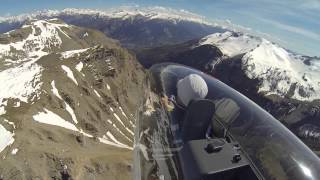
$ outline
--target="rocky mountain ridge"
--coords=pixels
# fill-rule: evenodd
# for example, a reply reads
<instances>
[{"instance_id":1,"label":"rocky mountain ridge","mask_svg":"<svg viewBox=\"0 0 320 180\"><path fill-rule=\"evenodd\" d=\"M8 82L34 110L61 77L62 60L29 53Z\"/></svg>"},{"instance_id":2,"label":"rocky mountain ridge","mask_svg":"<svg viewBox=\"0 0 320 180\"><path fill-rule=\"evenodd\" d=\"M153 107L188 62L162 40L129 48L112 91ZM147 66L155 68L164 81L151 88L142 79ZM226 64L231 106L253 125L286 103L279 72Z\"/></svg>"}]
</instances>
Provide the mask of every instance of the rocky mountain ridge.
<instances>
[{"instance_id":1,"label":"rocky mountain ridge","mask_svg":"<svg viewBox=\"0 0 320 180\"><path fill-rule=\"evenodd\" d=\"M0 40L1 77L0 110L0 146L1 150L0 177L4 179L62 179L66 177L73 179L129 179L131 175L131 152L133 144L133 131L135 119L134 114L136 105L139 101L140 86L144 75L144 70L130 53L126 50L121 48L117 42L107 37L102 33L91 29L86 29L67 24L57 19L30 21L21 28L1 35Z\"/></svg>"}]
</instances>

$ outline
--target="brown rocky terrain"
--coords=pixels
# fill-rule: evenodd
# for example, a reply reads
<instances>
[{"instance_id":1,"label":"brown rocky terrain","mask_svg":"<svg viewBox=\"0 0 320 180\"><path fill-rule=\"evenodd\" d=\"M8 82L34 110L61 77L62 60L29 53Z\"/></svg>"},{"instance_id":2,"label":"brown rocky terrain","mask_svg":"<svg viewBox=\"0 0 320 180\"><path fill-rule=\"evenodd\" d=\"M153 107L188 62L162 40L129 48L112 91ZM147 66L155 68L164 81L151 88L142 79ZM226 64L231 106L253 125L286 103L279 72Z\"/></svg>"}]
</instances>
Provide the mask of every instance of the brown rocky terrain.
<instances>
[{"instance_id":1,"label":"brown rocky terrain","mask_svg":"<svg viewBox=\"0 0 320 180\"><path fill-rule=\"evenodd\" d=\"M102 179L131 179L133 135L135 108L138 104L141 90L141 83L144 76L144 70L128 51L120 47L118 43L97 31L68 25L56 19L43 21L32 21L18 30L1 35L0 54L3 81L1 95L1 109L0 125L4 128L6 133L12 135L13 142L7 144L1 152L0 173L0 179ZM17 89L17 83L22 84L21 89ZM4 138L3 142L8 142Z\"/></svg>"}]
</instances>

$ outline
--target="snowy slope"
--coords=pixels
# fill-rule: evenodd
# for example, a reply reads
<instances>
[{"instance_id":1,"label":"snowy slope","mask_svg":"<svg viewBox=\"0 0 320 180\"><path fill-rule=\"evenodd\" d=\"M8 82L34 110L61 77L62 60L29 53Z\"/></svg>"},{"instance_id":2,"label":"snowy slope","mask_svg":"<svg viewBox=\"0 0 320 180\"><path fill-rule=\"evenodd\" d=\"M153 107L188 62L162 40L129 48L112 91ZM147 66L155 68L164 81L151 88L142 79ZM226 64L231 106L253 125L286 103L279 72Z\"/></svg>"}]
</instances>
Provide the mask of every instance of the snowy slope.
<instances>
[{"instance_id":1,"label":"snowy slope","mask_svg":"<svg viewBox=\"0 0 320 180\"><path fill-rule=\"evenodd\" d=\"M11 145L14 141L14 137L13 139L14 134L7 130L0 124L0 152L4 150L7 146Z\"/></svg>"},{"instance_id":2,"label":"snowy slope","mask_svg":"<svg viewBox=\"0 0 320 180\"><path fill-rule=\"evenodd\" d=\"M244 54L242 61L242 68L249 79L257 79L260 81L259 92L265 94L266 96L274 94L282 97L287 96L297 100L306 101L312 101L320 98L320 63L318 59L303 56L292 53L276 44L265 39L252 36L242 33L227 32L223 33L216 33L203 38L199 42L199 46L209 44L216 46L228 57L235 57L233 56Z\"/></svg>"},{"instance_id":3,"label":"snowy slope","mask_svg":"<svg viewBox=\"0 0 320 180\"><path fill-rule=\"evenodd\" d=\"M224 55L226 55L230 57L244 53L245 53L255 48L260 44L262 40L259 38L251 36L247 34L241 34L228 31L224 33L217 33L209 35L203 38L199 41L199 46L208 44L217 46L222 51Z\"/></svg>"},{"instance_id":4,"label":"snowy slope","mask_svg":"<svg viewBox=\"0 0 320 180\"><path fill-rule=\"evenodd\" d=\"M38 20L40 21L34 21L29 24L22 27L22 30L31 30L26 39L24 39L6 44L0 44L0 59L4 61L0 62L2 71L0 73L0 107L4 107L8 98L12 98L18 101L27 102L35 99L39 97L39 91L41 87L41 75L42 67L36 63L39 59L49 54L54 47L60 47L62 42L60 35L62 34L70 39L62 29L62 27L67 28L70 26L53 22L56 20L48 21ZM7 33L7 34L10 39L11 33Z\"/></svg>"},{"instance_id":5,"label":"snowy slope","mask_svg":"<svg viewBox=\"0 0 320 180\"><path fill-rule=\"evenodd\" d=\"M0 44L0 58L5 58L11 60L13 60L9 58L15 57L16 54L22 54L17 58L20 59L14 63L24 61L37 58L38 59L50 52L51 48L56 47L60 47L62 42L60 34L62 34L67 37L70 38L65 32L62 28L69 28L69 25L57 23L54 23L55 19L53 19L49 21L37 20L39 21L33 21L29 24L23 26L22 29L28 30L31 29L31 32L29 33L27 38L20 41L9 43L11 44ZM10 38L10 33L6 33Z\"/></svg>"},{"instance_id":6,"label":"snowy slope","mask_svg":"<svg viewBox=\"0 0 320 180\"><path fill-rule=\"evenodd\" d=\"M290 53L277 45L265 40L263 40L259 47L248 53L243 57L243 64L247 74L249 78L257 78L263 81L262 82L259 91L267 93L267 95L272 94L277 94L283 97L287 94L292 86L295 86L294 91L292 98L303 101L311 101L316 99L320 99L320 75L319 60L312 60L310 65L305 64L304 60L301 56L297 56Z\"/></svg>"},{"instance_id":7,"label":"snowy slope","mask_svg":"<svg viewBox=\"0 0 320 180\"><path fill-rule=\"evenodd\" d=\"M2 117L6 118L9 123L17 122L22 123L20 118L15 117L23 115L24 121L31 120L31 125L44 124L43 128L53 126L69 130L71 133L81 134L89 138L97 137L100 143L119 148L132 149L133 127L134 118L128 115L128 107L119 105L119 94L116 102L112 95L118 91L111 88L109 84L116 86L118 82L109 78L109 74L101 75L111 69L115 72L119 67L116 57L121 55L122 66L126 65L132 68L136 67L125 61L126 57L131 58L128 54L123 55L124 51L101 33L69 25L57 19L49 20L33 20L24 25L19 29L1 35L5 43L0 43L0 152L14 143L13 134L10 129L6 129ZM130 73L118 74L116 78L129 78L135 72L130 69ZM98 81L108 78L108 83L96 85ZM89 121L96 118L100 120L92 125ZM89 114L89 109L94 109L94 115ZM20 109L28 109L27 113L23 113ZM98 39L105 43L106 47L102 45ZM22 126L20 132L25 130ZM113 109L110 113L108 108ZM83 118L90 115L90 118ZM72 44L77 44L76 48ZM98 112L101 113L96 117Z\"/></svg>"}]
</instances>

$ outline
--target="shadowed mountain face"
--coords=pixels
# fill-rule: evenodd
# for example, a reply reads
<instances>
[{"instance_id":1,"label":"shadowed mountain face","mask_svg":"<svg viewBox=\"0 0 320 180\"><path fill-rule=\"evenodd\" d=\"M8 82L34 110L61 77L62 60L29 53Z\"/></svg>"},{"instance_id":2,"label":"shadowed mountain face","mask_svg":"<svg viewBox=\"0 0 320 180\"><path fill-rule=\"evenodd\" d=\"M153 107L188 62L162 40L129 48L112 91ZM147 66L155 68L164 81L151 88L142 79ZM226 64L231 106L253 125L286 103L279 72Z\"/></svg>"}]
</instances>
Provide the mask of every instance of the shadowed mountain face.
<instances>
[{"instance_id":1,"label":"shadowed mountain face","mask_svg":"<svg viewBox=\"0 0 320 180\"><path fill-rule=\"evenodd\" d=\"M155 48L145 49L136 50L137 57L142 65L147 68L151 67L154 64L165 62L171 62L183 64L189 66L203 70L210 65L208 63L218 58L221 58L223 54L217 47L209 45L199 46L200 47L193 46L199 41L195 40L191 40L181 44L172 45L159 47Z\"/></svg>"},{"instance_id":2,"label":"shadowed mountain face","mask_svg":"<svg viewBox=\"0 0 320 180\"><path fill-rule=\"evenodd\" d=\"M0 165L0 177L4 179L63 179L68 176L74 179L131 179L131 152L133 144L133 132L135 120L134 114L140 95L141 90L140 86L144 75L143 69L132 55L122 48L113 40L106 37L103 33L66 24L58 19L30 21L19 29L0 35L0 78L1 82L0 97L0 149L2 159Z\"/></svg>"},{"instance_id":3,"label":"shadowed mountain face","mask_svg":"<svg viewBox=\"0 0 320 180\"><path fill-rule=\"evenodd\" d=\"M132 49L162 46L162 45L179 43L196 38L200 38L213 32L220 32L223 30L219 28L209 27L211 26L186 21L182 21L174 23L170 21L166 20L158 19L149 20L142 16L137 16L131 19L120 20L118 19L105 19L101 18L97 20L90 16L82 16L78 17L70 16L62 16L58 18L61 18L65 20L70 24L97 29L103 32L107 35L111 37L120 41L123 46ZM98 21L99 23L93 25L91 21Z\"/></svg>"}]
</instances>

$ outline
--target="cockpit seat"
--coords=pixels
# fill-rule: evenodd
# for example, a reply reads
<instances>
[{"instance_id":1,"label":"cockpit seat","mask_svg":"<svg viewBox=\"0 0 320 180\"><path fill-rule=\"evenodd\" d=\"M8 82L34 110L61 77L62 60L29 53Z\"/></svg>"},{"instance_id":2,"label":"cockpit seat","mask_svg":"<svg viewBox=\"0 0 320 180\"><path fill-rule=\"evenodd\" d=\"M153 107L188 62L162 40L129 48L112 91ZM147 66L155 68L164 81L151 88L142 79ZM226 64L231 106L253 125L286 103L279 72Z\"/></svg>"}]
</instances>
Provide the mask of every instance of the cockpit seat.
<instances>
[{"instance_id":1,"label":"cockpit seat","mask_svg":"<svg viewBox=\"0 0 320 180\"><path fill-rule=\"evenodd\" d=\"M206 137L205 135L215 111L215 105L213 101L206 99L195 99L190 102L186 110L186 111L182 127L182 140L185 142L192 140L196 140L203 139Z\"/></svg>"}]
</instances>

